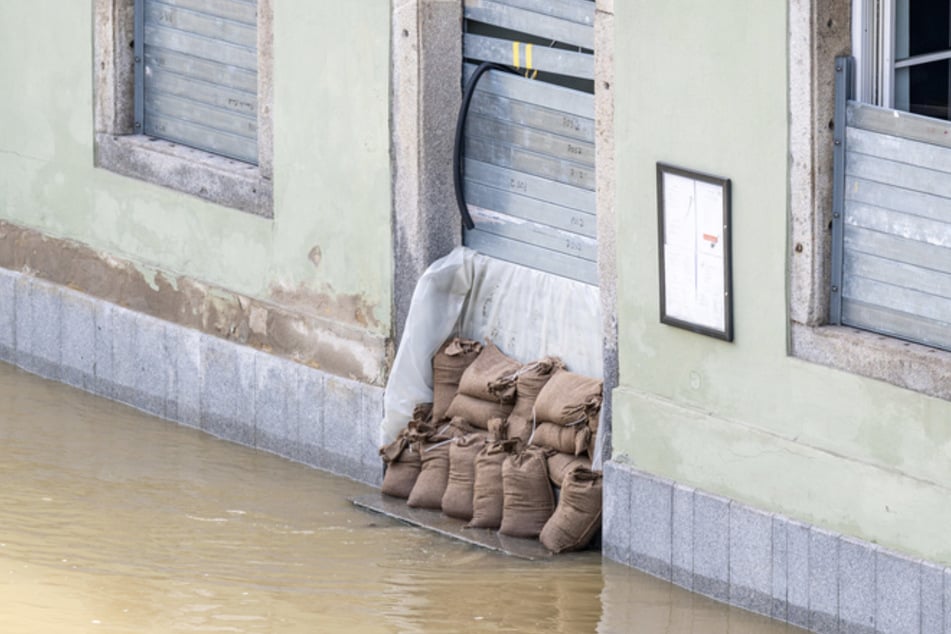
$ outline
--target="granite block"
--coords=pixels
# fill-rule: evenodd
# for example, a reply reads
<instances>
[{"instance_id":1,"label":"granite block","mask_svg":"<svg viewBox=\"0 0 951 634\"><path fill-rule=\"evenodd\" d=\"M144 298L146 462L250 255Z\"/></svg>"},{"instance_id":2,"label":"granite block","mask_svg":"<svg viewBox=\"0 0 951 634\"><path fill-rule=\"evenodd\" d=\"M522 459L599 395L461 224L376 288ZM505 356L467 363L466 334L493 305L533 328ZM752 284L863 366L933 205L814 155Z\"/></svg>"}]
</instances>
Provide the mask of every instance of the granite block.
<instances>
[{"instance_id":1,"label":"granite block","mask_svg":"<svg viewBox=\"0 0 951 634\"><path fill-rule=\"evenodd\" d=\"M787 521L785 525L787 556L786 593L787 601L787 621L802 628L808 628L810 620L809 615L809 568L810 534L809 527L794 521Z\"/></svg>"},{"instance_id":2,"label":"granite block","mask_svg":"<svg viewBox=\"0 0 951 634\"><path fill-rule=\"evenodd\" d=\"M838 627L837 617L838 611L838 555L839 535L813 527L809 535L809 599L810 629L821 634L837 632Z\"/></svg>"},{"instance_id":3,"label":"granite block","mask_svg":"<svg viewBox=\"0 0 951 634\"><path fill-rule=\"evenodd\" d=\"M61 327L62 357L61 381L81 389L91 389L95 381L96 349L96 302L87 296L65 290L62 295Z\"/></svg>"},{"instance_id":4,"label":"granite block","mask_svg":"<svg viewBox=\"0 0 951 634\"><path fill-rule=\"evenodd\" d=\"M643 473L634 472L631 480L630 507L630 564L636 568L658 577L669 581L671 577L671 560L673 486L671 482L658 479Z\"/></svg>"},{"instance_id":5,"label":"granite block","mask_svg":"<svg viewBox=\"0 0 951 634\"><path fill-rule=\"evenodd\" d=\"M943 634L944 630L944 568L925 562L921 566L921 634Z\"/></svg>"},{"instance_id":6,"label":"granite block","mask_svg":"<svg viewBox=\"0 0 951 634\"><path fill-rule=\"evenodd\" d=\"M771 523L772 541L771 566L771 605L770 616L775 619L785 621L787 617L787 570L788 562L786 529L787 518L774 516Z\"/></svg>"},{"instance_id":7,"label":"granite block","mask_svg":"<svg viewBox=\"0 0 951 634\"><path fill-rule=\"evenodd\" d=\"M201 380L202 388L201 411L201 428L212 435L252 447L254 440L254 410L255 355L253 351L242 346L214 337L201 338L201 355L202 363Z\"/></svg>"},{"instance_id":8,"label":"granite block","mask_svg":"<svg viewBox=\"0 0 951 634\"><path fill-rule=\"evenodd\" d=\"M16 287L19 274L9 270L0 268L0 360L10 363L15 363L16 359Z\"/></svg>"},{"instance_id":9,"label":"granite block","mask_svg":"<svg viewBox=\"0 0 951 634\"><path fill-rule=\"evenodd\" d=\"M33 313L32 298L34 278L28 275L22 275L15 280L15 320L14 336L16 347L15 362L19 367L29 370L32 360L32 347L33 339L32 335Z\"/></svg>"},{"instance_id":10,"label":"granite block","mask_svg":"<svg viewBox=\"0 0 951 634\"><path fill-rule=\"evenodd\" d=\"M945 568L943 572L943 596L944 634L951 634L951 568Z\"/></svg>"},{"instance_id":11,"label":"granite block","mask_svg":"<svg viewBox=\"0 0 951 634\"><path fill-rule=\"evenodd\" d=\"M839 588L838 601L839 631L843 634L873 634L875 630L875 571L876 549L868 544L843 537L840 539L838 560Z\"/></svg>"},{"instance_id":12,"label":"granite block","mask_svg":"<svg viewBox=\"0 0 951 634\"><path fill-rule=\"evenodd\" d=\"M363 481L373 486L381 486L383 474L382 463L379 455L381 424L383 416L383 389L375 386L363 385L363 407L362 420L364 428L362 438L363 442L362 455L362 463L365 468L365 472L369 479Z\"/></svg>"},{"instance_id":13,"label":"granite block","mask_svg":"<svg viewBox=\"0 0 951 634\"><path fill-rule=\"evenodd\" d=\"M687 589L691 589L693 577L694 525L694 489L680 485L674 485L672 504L672 528L671 551L672 570L671 579L673 583Z\"/></svg>"},{"instance_id":14,"label":"granite block","mask_svg":"<svg viewBox=\"0 0 951 634\"><path fill-rule=\"evenodd\" d=\"M96 393L107 398L116 399L116 390L113 357L113 341L114 337L113 322L113 314L116 309L110 302L96 302L95 315L95 349L94 353L95 373L95 379L91 388Z\"/></svg>"},{"instance_id":15,"label":"granite block","mask_svg":"<svg viewBox=\"0 0 951 634\"><path fill-rule=\"evenodd\" d=\"M207 336L196 330L169 324L166 330L166 340L169 362L172 368L166 402L166 417L189 427L199 427L201 419L201 338Z\"/></svg>"},{"instance_id":16,"label":"granite block","mask_svg":"<svg viewBox=\"0 0 951 634\"><path fill-rule=\"evenodd\" d=\"M113 350L114 375L117 399L156 416L165 417L168 380L170 370L165 339L166 322L143 314L117 308L113 313L113 327L114 331Z\"/></svg>"},{"instance_id":17,"label":"granite block","mask_svg":"<svg viewBox=\"0 0 951 634\"><path fill-rule=\"evenodd\" d=\"M730 505L730 543L729 547L730 563L729 579L730 585L730 603L756 613L770 615L771 609L772 577L771 573L772 557L772 516L734 502Z\"/></svg>"},{"instance_id":18,"label":"granite block","mask_svg":"<svg viewBox=\"0 0 951 634\"><path fill-rule=\"evenodd\" d=\"M694 591L724 602L729 600L730 534L730 503L728 499L697 491L694 496L694 574L693 587Z\"/></svg>"},{"instance_id":19,"label":"granite block","mask_svg":"<svg viewBox=\"0 0 951 634\"><path fill-rule=\"evenodd\" d=\"M258 353L255 366L255 446L290 458L299 442L298 397L297 393L299 374L296 363L264 353Z\"/></svg>"},{"instance_id":20,"label":"granite block","mask_svg":"<svg viewBox=\"0 0 951 634\"><path fill-rule=\"evenodd\" d=\"M363 427L361 419L363 411L362 400L362 383L334 376L327 376L324 385L323 420L324 424L323 447L328 453L358 463L362 461L362 445L360 437ZM339 468L334 470L339 472Z\"/></svg>"},{"instance_id":21,"label":"granite block","mask_svg":"<svg viewBox=\"0 0 951 634\"><path fill-rule=\"evenodd\" d=\"M876 625L879 630L893 634L916 633L920 631L921 615L921 562L880 550L876 554Z\"/></svg>"},{"instance_id":22,"label":"granite block","mask_svg":"<svg viewBox=\"0 0 951 634\"><path fill-rule=\"evenodd\" d=\"M630 514L631 476L628 469L614 461L606 461L603 469L602 552L603 556L620 563L627 563L630 558L630 541L631 529Z\"/></svg>"},{"instance_id":23,"label":"granite block","mask_svg":"<svg viewBox=\"0 0 951 634\"><path fill-rule=\"evenodd\" d=\"M298 369L299 442L298 447L293 458L312 466L318 466L322 460L323 440L323 412L324 390L324 374L310 367L300 365Z\"/></svg>"},{"instance_id":24,"label":"granite block","mask_svg":"<svg viewBox=\"0 0 951 634\"><path fill-rule=\"evenodd\" d=\"M46 378L57 380L61 379L62 345L61 323L62 317L62 288L44 281L36 280L33 285L32 298L32 354L35 366L32 371Z\"/></svg>"}]
</instances>

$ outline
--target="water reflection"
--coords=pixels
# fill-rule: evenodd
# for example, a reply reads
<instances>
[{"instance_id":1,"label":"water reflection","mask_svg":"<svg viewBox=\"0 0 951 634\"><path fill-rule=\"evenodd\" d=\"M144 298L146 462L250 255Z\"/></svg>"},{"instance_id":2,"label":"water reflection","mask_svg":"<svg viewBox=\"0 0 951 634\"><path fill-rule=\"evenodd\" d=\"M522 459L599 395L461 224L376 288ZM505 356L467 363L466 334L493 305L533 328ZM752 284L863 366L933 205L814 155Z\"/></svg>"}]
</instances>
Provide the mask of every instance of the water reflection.
<instances>
[{"instance_id":1,"label":"water reflection","mask_svg":"<svg viewBox=\"0 0 951 634\"><path fill-rule=\"evenodd\" d=\"M525 562L477 549L355 509L345 499L368 491L365 487L269 455L239 447L0 365L0 631L53 633L200 632L705 632L783 632L786 628L741 611L733 611L585 552L538 563Z\"/></svg>"}]
</instances>

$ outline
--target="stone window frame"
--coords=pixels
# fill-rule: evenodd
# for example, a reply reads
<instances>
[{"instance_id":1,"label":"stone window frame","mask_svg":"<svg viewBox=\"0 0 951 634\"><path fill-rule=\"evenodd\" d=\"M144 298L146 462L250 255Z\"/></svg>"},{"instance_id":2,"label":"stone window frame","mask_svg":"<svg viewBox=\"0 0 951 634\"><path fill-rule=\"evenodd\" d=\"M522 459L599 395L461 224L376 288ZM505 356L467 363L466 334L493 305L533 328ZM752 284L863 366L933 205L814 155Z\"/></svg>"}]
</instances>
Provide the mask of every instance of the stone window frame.
<instances>
[{"instance_id":1,"label":"stone window frame","mask_svg":"<svg viewBox=\"0 0 951 634\"><path fill-rule=\"evenodd\" d=\"M851 52L851 0L791 0L789 4L788 78L789 141L788 240L788 352L792 357L875 379L941 399L951 400L951 352L849 327L828 325L831 255L831 223L833 158L834 58Z\"/></svg>"},{"instance_id":2,"label":"stone window frame","mask_svg":"<svg viewBox=\"0 0 951 634\"><path fill-rule=\"evenodd\" d=\"M96 167L186 193L214 203L268 218L273 218L273 146L272 103L273 57L272 0L258 0L258 166L137 133L134 128L134 0L94 0L94 163Z\"/></svg>"}]
</instances>

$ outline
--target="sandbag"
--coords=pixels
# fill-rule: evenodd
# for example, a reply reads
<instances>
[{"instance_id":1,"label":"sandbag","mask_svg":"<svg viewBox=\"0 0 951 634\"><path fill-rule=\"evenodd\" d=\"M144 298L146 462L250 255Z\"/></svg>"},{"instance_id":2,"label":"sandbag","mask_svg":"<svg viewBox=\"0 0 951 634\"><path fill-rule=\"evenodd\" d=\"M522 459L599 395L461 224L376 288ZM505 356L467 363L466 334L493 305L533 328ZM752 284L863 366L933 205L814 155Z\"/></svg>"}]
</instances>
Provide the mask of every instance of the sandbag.
<instances>
[{"instance_id":1,"label":"sandbag","mask_svg":"<svg viewBox=\"0 0 951 634\"><path fill-rule=\"evenodd\" d=\"M386 466L381 491L384 494L405 499L409 497L419 474L421 466L418 452L414 450L406 435L402 434L395 442L379 450Z\"/></svg>"},{"instance_id":2,"label":"sandbag","mask_svg":"<svg viewBox=\"0 0 951 634\"><path fill-rule=\"evenodd\" d=\"M602 401L602 380L586 377L562 369L555 372L539 393L534 406L536 420L565 425L576 423L597 417Z\"/></svg>"},{"instance_id":3,"label":"sandbag","mask_svg":"<svg viewBox=\"0 0 951 634\"><path fill-rule=\"evenodd\" d=\"M454 337L444 342L432 359L433 381L433 403L432 416L433 420L438 421L442 419L457 391L460 380L465 370L479 355L482 349L482 345L476 341Z\"/></svg>"},{"instance_id":4,"label":"sandbag","mask_svg":"<svg viewBox=\"0 0 951 634\"><path fill-rule=\"evenodd\" d=\"M508 417L506 424L506 430L507 438L512 439L517 439L524 444L527 444L532 434L533 428L531 417L527 418L513 414Z\"/></svg>"},{"instance_id":5,"label":"sandbag","mask_svg":"<svg viewBox=\"0 0 951 634\"><path fill-rule=\"evenodd\" d=\"M600 527L602 506L602 474L588 469L577 468L568 473L564 480L557 509L542 529L539 538L544 546L555 553L581 549L588 545Z\"/></svg>"},{"instance_id":6,"label":"sandbag","mask_svg":"<svg viewBox=\"0 0 951 634\"><path fill-rule=\"evenodd\" d=\"M472 434L455 439L449 446L449 469L447 486L442 498L441 505L443 513L448 516L469 521L472 517L475 467L475 461L476 457L485 445L486 441L484 434Z\"/></svg>"},{"instance_id":7,"label":"sandbag","mask_svg":"<svg viewBox=\"0 0 951 634\"><path fill-rule=\"evenodd\" d=\"M550 356L525 365L519 370L516 380L516 399L511 416L518 416L530 422L532 418L532 410L539 393L555 372L564 368L563 362L556 357Z\"/></svg>"},{"instance_id":8,"label":"sandbag","mask_svg":"<svg viewBox=\"0 0 951 634\"><path fill-rule=\"evenodd\" d=\"M487 426L487 440L492 441L505 440L507 437L507 420L500 418L493 418L488 421Z\"/></svg>"},{"instance_id":9,"label":"sandbag","mask_svg":"<svg viewBox=\"0 0 951 634\"><path fill-rule=\"evenodd\" d=\"M591 468L591 459L583 455L578 456L568 453L554 452L547 456L547 463L550 479L553 484L558 487L562 487L564 478L569 472L576 468Z\"/></svg>"},{"instance_id":10,"label":"sandbag","mask_svg":"<svg viewBox=\"0 0 951 634\"><path fill-rule=\"evenodd\" d=\"M517 441L506 441L488 442L476 456L474 466L473 505L472 518L467 527L496 529L501 525L503 506L502 463L515 447Z\"/></svg>"},{"instance_id":11,"label":"sandbag","mask_svg":"<svg viewBox=\"0 0 951 634\"><path fill-rule=\"evenodd\" d=\"M420 472L408 497L407 505L411 507L432 509L439 510L448 482L449 460L449 444L452 440L441 440L437 442L418 441L413 448L418 452L421 459Z\"/></svg>"},{"instance_id":12,"label":"sandbag","mask_svg":"<svg viewBox=\"0 0 951 634\"><path fill-rule=\"evenodd\" d=\"M519 453L507 457L502 465L503 499L503 512L499 533L517 537L538 537L545 524L554 512L554 497L547 470L547 463L544 450L539 448L530 446Z\"/></svg>"},{"instance_id":13,"label":"sandbag","mask_svg":"<svg viewBox=\"0 0 951 634\"><path fill-rule=\"evenodd\" d=\"M486 430L488 426L488 421L494 418L507 418L512 408L512 404L503 404L496 402L479 399L459 392L453 399L445 414L446 417L461 417L474 426L480 429Z\"/></svg>"},{"instance_id":14,"label":"sandbag","mask_svg":"<svg viewBox=\"0 0 951 634\"><path fill-rule=\"evenodd\" d=\"M480 399L504 403L514 403L516 391L516 374L521 367L519 362L507 356L488 339L480 354L465 370L459 382L458 393Z\"/></svg>"},{"instance_id":15,"label":"sandbag","mask_svg":"<svg viewBox=\"0 0 951 634\"><path fill-rule=\"evenodd\" d=\"M588 452L591 438L591 431L586 424L566 426L548 422L542 422L537 424L530 444L577 456Z\"/></svg>"}]
</instances>

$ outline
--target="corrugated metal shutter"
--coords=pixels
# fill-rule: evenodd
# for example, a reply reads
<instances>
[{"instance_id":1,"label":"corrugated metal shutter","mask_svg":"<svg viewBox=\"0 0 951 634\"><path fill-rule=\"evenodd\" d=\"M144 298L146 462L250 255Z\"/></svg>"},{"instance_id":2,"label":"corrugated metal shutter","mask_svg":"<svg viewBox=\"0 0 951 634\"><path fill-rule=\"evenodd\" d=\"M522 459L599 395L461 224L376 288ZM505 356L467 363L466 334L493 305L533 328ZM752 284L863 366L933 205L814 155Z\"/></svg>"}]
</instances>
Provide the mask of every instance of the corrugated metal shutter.
<instances>
[{"instance_id":1,"label":"corrugated metal shutter","mask_svg":"<svg viewBox=\"0 0 951 634\"><path fill-rule=\"evenodd\" d=\"M463 190L476 228L464 231L464 244L490 256L597 285L597 255L595 205L594 106L593 92L594 2L590 0L465 0L464 75L467 80L478 62L489 61L520 68L525 76L490 71L482 77L473 98L466 124Z\"/></svg>"},{"instance_id":2,"label":"corrugated metal shutter","mask_svg":"<svg viewBox=\"0 0 951 634\"><path fill-rule=\"evenodd\" d=\"M136 126L145 134L255 164L257 159L257 0L136 0Z\"/></svg>"},{"instance_id":3,"label":"corrugated metal shutter","mask_svg":"<svg viewBox=\"0 0 951 634\"><path fill-rule=\"evenodd\" d=\"M840 310L839 323L951 350L951 123L944 121L853 102L843 106L846 126L841 145L840 196L836 202L841 230L835 232L838 243L833 246L838 263L833 274L833 312Z\"/></svg>"}]
</instances>

